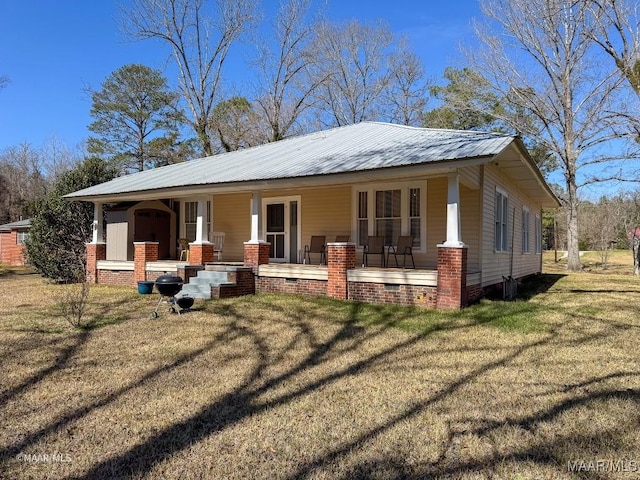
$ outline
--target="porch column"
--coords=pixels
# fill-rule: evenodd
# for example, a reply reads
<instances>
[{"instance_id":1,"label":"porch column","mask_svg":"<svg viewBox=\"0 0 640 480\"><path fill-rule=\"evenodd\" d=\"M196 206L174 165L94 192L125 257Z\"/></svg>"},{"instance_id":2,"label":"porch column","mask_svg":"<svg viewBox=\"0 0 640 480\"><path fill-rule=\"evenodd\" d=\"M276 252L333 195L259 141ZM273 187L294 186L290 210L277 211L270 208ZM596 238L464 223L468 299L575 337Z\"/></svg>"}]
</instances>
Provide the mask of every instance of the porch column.
<instances>
[{"instance_id":1,"label":"porch column","mask_svg":"<svg viewBox=\"0 0 640 480\"><path fill-rule=\"evenodd\" d=\"M103 204L100 202L94 202L94 216L93 225L92 244L96 244L104 242L103 229Z\"/></svg>"},{"instance_id":2,"label":"porch column","mask_svg":"<svg viewBox=\"0 0 640 480\"><path fill-rule=\"evenodd\" d=\"M98 243L86 243L86 281L91 284L98 284L98 272L97 265L98 261L106 259L106 245L103 241Z\"/></svg>"},{"instance_id":3,"label":"porch column","mask_svg":"<svg viewBox=\"0 0 640 480\"><path fill-rule=\"evenodd\" d=\"M443 245L447 247L459 247L464 246L461 237L460 206L459 181L459 177L457 172L451 172L448 176L447 214L447 221L446 240Z\"/></svg>"},{"instance_id":4,"label":"porch column","mask_svg":"<svg viewBox=\"0 0 640 480\"><path fill-rule=\"evenodd\" d=\"M100 202L94 202L94 218L92 228L92 242L86 244L86 281L89 283L94 284L98 283L98 275L97 262L106 259L106 243L104 243L103 226L103 204Z\"/></svg>"},{"instance_id":5,"label":"porch column","mask_svg":"<svg viewBox=\"0 0 640 480\"><path fill-rule=\"evenodd\" d=\"M355 243L347 242L341 243L327 243L328 280L327 289L327 296L341 300L346 300L348 297L348 270L355 268L356 260L356 252Z\"/></svg>"},{"instance_id":6,"label":"porch column","mask_svg":"<svg viewBox=\"0 0 640 480\"><path fill-rule=\"evenodd\" d=\"M256 242L264 240L262 228L262 196L260 191L252 191L251 208L251 231L250 242Z\"/></svg>"},{"instance_id":7,"label":"porch column","mask_svg":"<svg viewBox=\"0 0 640 480\"><path fill-rule=\"evenodd\" d=\"M158 252L159 242L134 242L134 282L147 280L146 266L148 262L154 262L158 260Z\"/></svg>"}]
</instances>

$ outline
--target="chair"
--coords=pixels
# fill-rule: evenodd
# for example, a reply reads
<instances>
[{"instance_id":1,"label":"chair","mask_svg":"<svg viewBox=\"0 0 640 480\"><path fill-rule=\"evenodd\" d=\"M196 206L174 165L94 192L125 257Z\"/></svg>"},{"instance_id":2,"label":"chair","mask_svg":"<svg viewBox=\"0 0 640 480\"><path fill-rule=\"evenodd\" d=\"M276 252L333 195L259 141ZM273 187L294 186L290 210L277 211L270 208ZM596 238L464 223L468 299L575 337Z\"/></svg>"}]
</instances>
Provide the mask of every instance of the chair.
<instances>
[{"instance_id":1,"label":"chair","mask_svg":"<svg viewBox=\"0 0 640 480\"><path fill-rule=\"evenodd\" d=\"M214 255L216 255L218 261L222 261L222 255L225 237L225 232L211 232L210 242L214 244Z\"/></svg>"},{"instance_id":2,"label":"chair","mask_svg":"<svg viewBox=\"0 0 640 480\"><path fill-rule=\"evenodd\" d=\"M350 235L337 235L335 241L337 243L345 243L350 241Z\"/></svg>"},{"instance_id":3,"label":"chair","mask_svg":"<svg viewBox=\"0 0 640 480\"><path fill-rule=\"evenodd\" d=\"M412 252L413 240L413 236L399 236L396 245L389 247L387 255L387 264L389 264L389 260L388 258L390 254L393 254L395 259L396 267L399 266L397 258L398 254L403 256L403 268L406 268L406 257L410 255L412 263L414 270L415 266L414 258Z\"/></svg>"},{"instance_id":4,"label":"chair","mask_svg":"<svg viewBox=\"0 0 640 480\"><path fill-rule=\"evenodd\" d=\"M179 261L189 261L189 242L190 242L188 238L180 238L176 240L179 245L180 250L180 254Z\"/></svg>"},{"instance_id":5,"label":"chair","mask_svg":"<svg viewBox=\"0 0 640 480\"><path fill-rule=\"evenodd\" d=\"M308 261L309 264L311 264L310 254L320 254L320 264L326 263L326 248L325 244L326 236L312 236L311 239L310 245L305 245L304 252L304 262Z\"/></svg>"},{"instance_id":6,"label":"chair","mask_svg":"<svg viewBox=\"0 0 640 480\"><path fill-rule=\"evenodd\" d=\"M368 255L381 255L381 267L385 266L384 236L368 236L367 243L364 247L363 252L363 265L364 267L368 266Z\"/></svg>"}]
</instances>

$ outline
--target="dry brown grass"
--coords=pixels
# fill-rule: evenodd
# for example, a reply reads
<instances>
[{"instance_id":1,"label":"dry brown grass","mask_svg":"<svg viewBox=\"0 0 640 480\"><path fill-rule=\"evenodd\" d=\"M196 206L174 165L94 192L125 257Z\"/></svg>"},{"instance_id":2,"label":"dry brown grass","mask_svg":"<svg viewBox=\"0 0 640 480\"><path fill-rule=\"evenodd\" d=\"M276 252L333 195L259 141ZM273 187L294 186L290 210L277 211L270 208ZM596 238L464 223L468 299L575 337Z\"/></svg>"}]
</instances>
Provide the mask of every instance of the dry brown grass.
<instances>
[{"instance_id":1,"label":"dry brown grass","mask_svg":"<svg viewBox=\"0 0 640 480\"><path fill-rule=\"evenodd\" d=\"M568 473L567 461L625 460L640 461L640 371L638 360L640 282L630 276L546 275L528 300L509 303L485 301L460 313L443 313L278 296L260 296L196 304L196 310L182 316L163 314L157 321L148 317L158 296L139 296L131 289L95 286L90 295L92 328L73 330L56 312L54 302L59 286L46 285L35 276L0 276L0 288L8 295L0 317L0 478L315 478L487 478L510 479L559 478L637 478L637 473ZM56 453L58 461L36 461Z\"/></svg>"}]
</instances>

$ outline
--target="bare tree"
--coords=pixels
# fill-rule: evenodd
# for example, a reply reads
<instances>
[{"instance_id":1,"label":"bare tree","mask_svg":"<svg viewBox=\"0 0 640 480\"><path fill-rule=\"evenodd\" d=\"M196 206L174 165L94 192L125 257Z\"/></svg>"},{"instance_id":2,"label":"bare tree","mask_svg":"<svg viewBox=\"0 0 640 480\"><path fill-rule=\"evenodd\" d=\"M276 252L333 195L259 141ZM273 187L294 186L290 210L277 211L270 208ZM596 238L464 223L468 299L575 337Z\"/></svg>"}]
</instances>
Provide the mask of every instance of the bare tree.
<instances>
[{"instance_id":1,"label":"bare tree","mask_svg":"<svg viewBox=\"0 0 640 480\"><path fill-rule=\"evenodd\" d=\"M259 57L256 63L260 72L260 79L256 103L258 112L263 119L267 129L266 140L271 142L280 140L300 130L295 128L301 116L314 104L313 95L319 86L327 77L327 72L315 67L317 60L312 48L318 21L312 17L311 0L289 0L281 4L273 25L273 38L269 41L260 42Z\"/></svg>"},{"instance_id":2,"label":"bare tree","mask_svg":"<svg viewBox=\"0 0 640 480\"><path fill-rule=\"evenodd\" d=\"M390 122L406 125L417 126L421 125L425 107L427 102L429 85L425 80L425 68L420 58L412 51L408 47L405 39L399 43L398 51L391 54L389 61L389 68L390 72L388 86L386 94L389 105Z\"/></svg>"},{"instance_id":3,"label":"bare tree","mask_svg":"<svg viewBox=\"0 0 640 480\"><path fill-rule=\"evenodd\" d=\"M317 64L326 79L316 91L316 96L323 124L340 126L368 120L377 120L383 116L385 92L389 82L389 74L387 66L387 50L392 46L393 36L389 29L384 24L366 25L353 21L342 25L325 23L318 27L318 33L314 47L318 60Z\"/></svg>"},{"instance_id":4,"label":"bare tree","mask_svg":"<svg viewBox=\"0 0 640 480\"><path fill-rule=\"evenodd\" d=\"M48 139L40 149L40 153L44 167L44 173L49 183L54 183L62 175L74 167L83 160L84 153L78 149L72 149L62 142L58 137L54 135Z\"/></svg>"},{"instance_id":5,"label":"bare tree","mask_svg":"<svg viewBox=\"0 0 640 480\"><path fill-rule=\"evenodd\" d=\"M619 126L618 105L614 105L620 83L619 73L605 66L594 50L589 32L592 28L588 2L561 0L534 2L527 0L483 0L481 4L487 23L476 25L476 32L484 48L468 56L474 68L490 81L492 87L499 97L507 99L512 108L505 109L503 120L517 131L534 138L537 144L557 157L564 180L563 200L567 217L568 270L581 269L578 241L578 189L581 185L614 178L604 173L605 167L614 165L619 157L605 154L600 147L620 136L615 127ZM597 168L603 175L593 176L582 173L584 168L589 166ZM535 118L535 122L518 123L523 110Z\"/></svg>"},{"instance_id":6,"label":"bare tree","mask_svg":"<svg viewBox=\"0 0 640 480\"><path fill-rule=\"evenodd\" d=\"M189 122L197 135L205 155L213 155L215 147L209 121L221 87L223 68L231 47L253 24L256 19L257 0L216 0L213 13L206 7L211 4L203 0L132 0L130 7L123 11L123 29L132 37L138 39L158 39L170 46L179 72L180 87L190 112Z\"/></svg>"},{"instance_id":7,"label":"bare tree","mask_svg":"<svg viewBox=\"0 0 640 480\"><path fill-rule=\"evenodd\" d=\"M260 131L258 115L254 111L250 101L244 97L232 97L219 103L214 108L211 120L212 128L216 135L220 146L218 151L225 152L229 152L261 144L266 142L266 140Z\"/></svg>"},{"instance_id":8,"label":"bare tree","mask_svg":"<svg viewBox=\"0 0 640 480\"><path fill-rule=\"evenodd\" d=\"M17 146L9 147L0 154L0 175L4 180L6 190L3 199L5 211L3 217L10 221L15 221L32 215L35 201L40 199L46 195L49 185L46 176L41 152L26 142Z\"/></svg>"}]
</instances>

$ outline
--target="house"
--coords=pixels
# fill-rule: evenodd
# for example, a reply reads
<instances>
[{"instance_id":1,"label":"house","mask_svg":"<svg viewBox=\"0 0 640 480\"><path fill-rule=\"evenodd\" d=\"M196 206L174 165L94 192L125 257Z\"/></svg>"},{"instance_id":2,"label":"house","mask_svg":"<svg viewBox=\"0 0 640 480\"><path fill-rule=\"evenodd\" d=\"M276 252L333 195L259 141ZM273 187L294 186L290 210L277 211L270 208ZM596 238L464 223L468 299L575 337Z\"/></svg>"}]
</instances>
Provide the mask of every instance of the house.
<instances>
[{"instance_id":1,"label":"house","mask_svg":"<svg viewBox=\"0 0 640 480\"><path fill-rule=\"evenodd\" d=\"M26 253L24 244L28 234L31 224L30 219L0 225L0 264L15 266L24 266L26 262Z\"/></svg>"},{"instance_id":2,"label":"house","mask_svg":"<svg viewBox=\"0 0 640 480\"><path fill-rule=\"evenodd\" d=\"M558 202L519 138L505 134L418 128L374 122L363 122L246 149L132 174L67 195L68 199L94 202L95 209L94 236L88 247L87 277L93 282L131 284L140 280L153 279L165 272L176 272L189 279L201 270L226 271L230 276L226 284L212 287L215 297L257 291L305 293L358 300L422 305L443 308L460 308L502 284L504 278L521 278L541 272L541 208L558 206ZM412 235L414 269L388 267L379 255L364 262L363 252L369 236L384 236L385 253L400 235ZM326 236L327 265L303 264L304 250L312 236ZM215 231L225 234L221 261L215 261L209 235ZM182 261L177 239L189 238L189 260ZM350 242L334 242L335 237L347 235ZM106 208L106 229L101 220ZM393 255L388 260L395 267Z\"/></svg>"}]
</instances>

